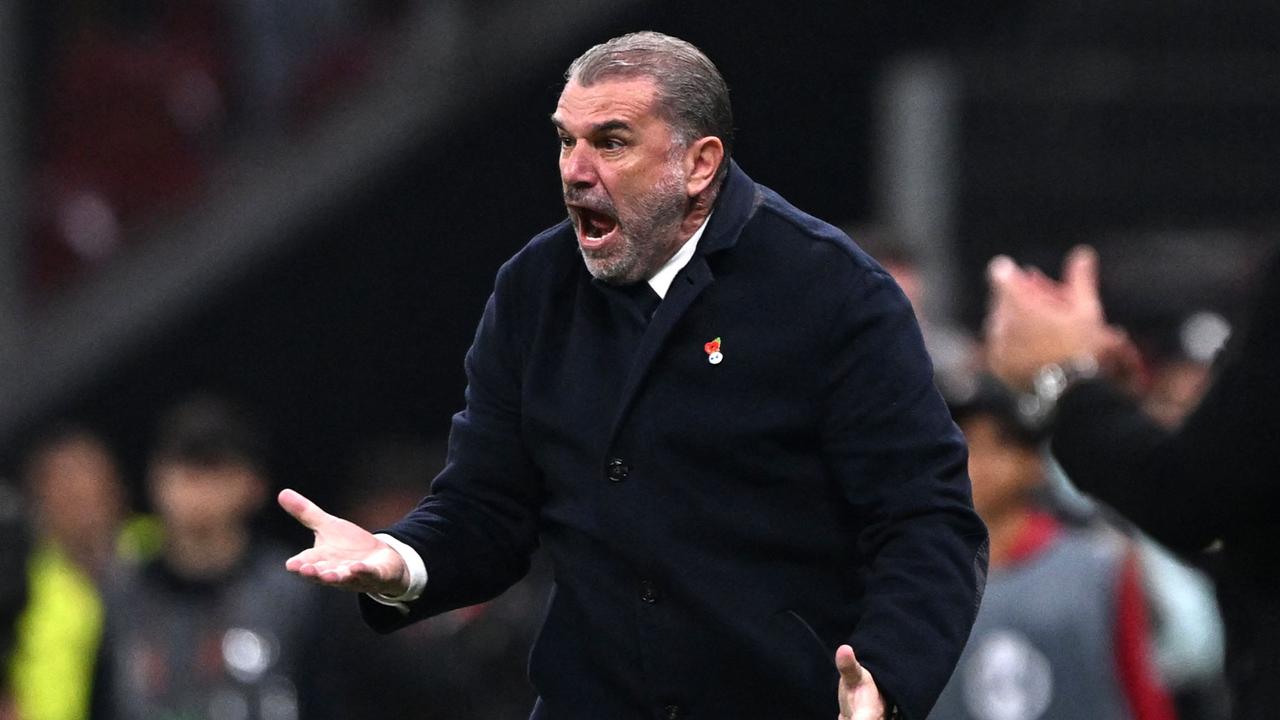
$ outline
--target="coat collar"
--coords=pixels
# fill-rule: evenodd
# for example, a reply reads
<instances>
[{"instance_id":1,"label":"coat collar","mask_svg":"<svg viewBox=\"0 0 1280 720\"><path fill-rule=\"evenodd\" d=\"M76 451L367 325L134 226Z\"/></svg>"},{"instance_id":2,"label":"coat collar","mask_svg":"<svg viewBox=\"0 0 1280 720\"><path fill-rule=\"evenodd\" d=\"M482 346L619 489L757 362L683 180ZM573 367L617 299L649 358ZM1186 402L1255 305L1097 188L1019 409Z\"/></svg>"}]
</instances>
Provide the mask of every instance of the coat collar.
<instances>
[{"instance_id":1,"label":"coat collar","mask_svg":"<svg viewBox=\"0 0 1280 720\"><path fill-rule=\"evenodd\" d=\"M703 256L732 247L737 244L741 231L760 204L761 196L758 186L740 167L735 161L730 160L729 169L715 204L715 211L699 244L697 254Z\"/></svg>"}]
</instances>

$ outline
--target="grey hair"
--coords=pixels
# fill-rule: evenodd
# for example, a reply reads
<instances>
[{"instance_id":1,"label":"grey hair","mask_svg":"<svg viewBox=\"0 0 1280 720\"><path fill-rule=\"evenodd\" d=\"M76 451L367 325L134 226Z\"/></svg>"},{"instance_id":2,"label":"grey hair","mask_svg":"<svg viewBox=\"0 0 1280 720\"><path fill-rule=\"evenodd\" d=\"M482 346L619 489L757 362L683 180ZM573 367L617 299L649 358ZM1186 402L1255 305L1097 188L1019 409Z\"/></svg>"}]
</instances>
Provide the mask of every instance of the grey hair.
<instances>
[{"instance_id":1,"label":"grey hair","mask_svg":"<svg viewBox=\"0 0 1280 720\"><path fill-rule=\"evenodd\" d=\"M651 78L657 86L656 110L671 126L681 144L686 147L701 137L716 136L724 145L724 156L714 182L717 186L726 174L733 143L733 120L728 88L719 71L707 56L695 46L683 40L654 31L643 31L623 35L592 47L572 62L565 74L566 82L574 81L585 87L610 78Z\"/></svg>"}]
</instances>

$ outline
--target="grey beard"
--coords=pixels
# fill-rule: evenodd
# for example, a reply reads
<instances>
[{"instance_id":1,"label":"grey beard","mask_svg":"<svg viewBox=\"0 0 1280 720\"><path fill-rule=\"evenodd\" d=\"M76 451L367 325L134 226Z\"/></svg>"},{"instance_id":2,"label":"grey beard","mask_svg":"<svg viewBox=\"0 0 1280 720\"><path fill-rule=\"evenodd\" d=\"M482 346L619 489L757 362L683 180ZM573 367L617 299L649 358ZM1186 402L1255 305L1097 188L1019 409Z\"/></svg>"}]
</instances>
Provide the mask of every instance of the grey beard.
<instances>
[{"instance_id":1,"label":"grey beard","mask_svg":"<svg viewBox=\"0 0 1280 720\"><path fill-rule=\"evenodd\" d=\"M688 198L684 193L677 165L673 165L670 172L649 192L637 199L635 217L618 217L617 231L621 241L620 252L611 257L591 258L585 250L578 248L588 270L596 279L615 285L626 285L644 280L653 275L677 250L677 232L688 208Z\"/></svg>"}]
</instances>

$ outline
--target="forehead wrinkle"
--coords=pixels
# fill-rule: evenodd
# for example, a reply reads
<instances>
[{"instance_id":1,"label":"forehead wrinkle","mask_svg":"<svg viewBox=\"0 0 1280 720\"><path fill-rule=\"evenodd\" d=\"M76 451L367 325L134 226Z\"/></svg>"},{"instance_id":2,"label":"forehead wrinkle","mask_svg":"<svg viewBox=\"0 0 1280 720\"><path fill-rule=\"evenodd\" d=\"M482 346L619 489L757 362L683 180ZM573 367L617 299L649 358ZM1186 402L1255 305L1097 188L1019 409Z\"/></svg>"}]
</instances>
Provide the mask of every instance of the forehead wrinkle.
<instances>
[{"instance_id":1,"label":"forehead wrinkle","mask_svg":"<svg viewBox=\"0 0 1280 720\"><path fill-rule=\"evenodd\" d=\"M562 112L587 117L604 114L640 117L656 112L655 102L657 96L652 82L623 81L603 81L587 87L571 81L561 93L553 118L560 116L563 123Z\"/></svg>"}]
</instances>

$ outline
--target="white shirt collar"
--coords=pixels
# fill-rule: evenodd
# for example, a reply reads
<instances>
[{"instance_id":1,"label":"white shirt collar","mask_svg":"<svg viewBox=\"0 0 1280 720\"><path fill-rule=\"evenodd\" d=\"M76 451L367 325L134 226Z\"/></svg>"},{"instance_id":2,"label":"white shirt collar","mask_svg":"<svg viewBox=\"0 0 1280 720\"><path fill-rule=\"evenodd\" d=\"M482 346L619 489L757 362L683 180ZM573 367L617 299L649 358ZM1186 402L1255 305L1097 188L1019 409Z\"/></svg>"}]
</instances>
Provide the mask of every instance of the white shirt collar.
<instances>
[{"instance_id":1,"label":"white shirt collar","mask_svg":"<svg viewBox=\"0 0 1280 720\"><path fill-rule=\"evenodd\" d=\"M707 217L694 233L680 248L648 281L649 285L660 298L664 298L678 272L685 266L694 255L698 243L706 228L711 216L709 213Z\"/></svg>"}]
</instances>

